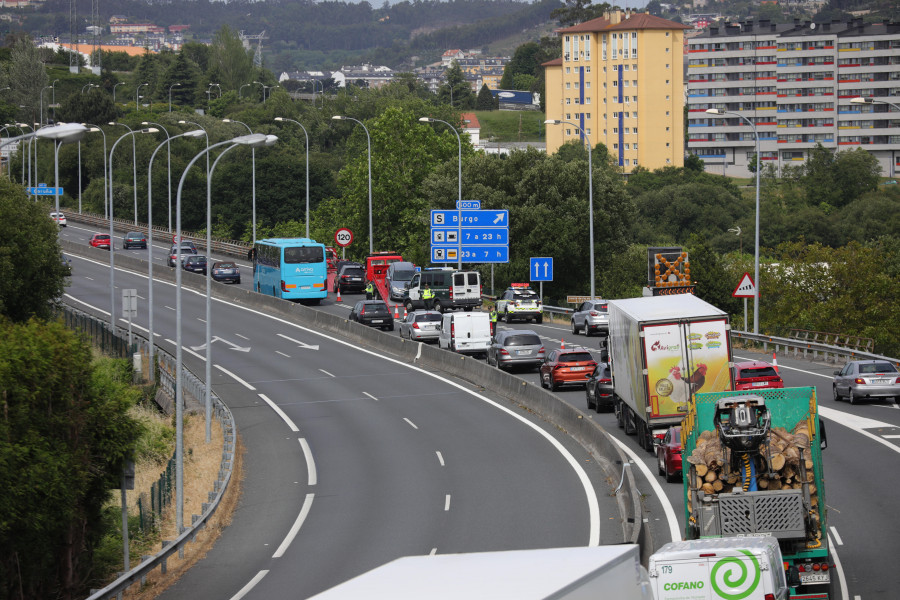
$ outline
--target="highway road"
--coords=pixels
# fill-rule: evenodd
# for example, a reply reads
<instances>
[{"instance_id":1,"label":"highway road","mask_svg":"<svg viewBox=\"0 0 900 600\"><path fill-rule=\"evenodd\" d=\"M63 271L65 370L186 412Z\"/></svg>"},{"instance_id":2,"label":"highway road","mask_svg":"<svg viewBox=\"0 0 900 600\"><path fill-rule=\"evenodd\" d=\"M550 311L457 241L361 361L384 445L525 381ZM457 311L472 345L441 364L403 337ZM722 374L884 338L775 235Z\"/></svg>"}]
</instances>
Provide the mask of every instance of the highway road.
<instances>
[{"instance_id":1,"label":"highway road","mask_svg":"<svg viewBox=\"0 0 900 600\"><path fill-rule=\"evenodd\" d=\"M164 594L164 598L207 597L226 598L307 597L402 555L571 546L621 542L618 512L605 474L582 448L545 423L515 408L512 403L465 382L436 376L361 347L247 309L216 300L213 310L213 334L222 341L213 344L213 387L232 410L246 450L242 500L233 521L210 554ZM108 272L104 252L96 251L97 260L71 256L73 272L65 301L100 316L109 309ZM200 294L183 291L183 339L187 367L199 375L203 373L204 300ZM175 297L171 284L155 283L157 343L174 351ZM140 297L136 331L146 327L147 276L117 270L116 288L136 288Z\"/></svg>"},{"instance_id":2,"label":"highway road","mask_svg":"<svg viewBox=\"0 0 900 600\"><path fill-rule=\"evenodd\" d=\"M898 488L890 474L900 451L900 410L894 403L876 403L853 406L833 400L831 389L832 366L779 356L778 363L786 386L816 386L822 416L827 428L829 447L823 452L827 484L826 493L831 541L839 576L836 597L848 600L861 600L894 597L890 590L900 588L900 573L889 564L894 537L900 530L891 511ZM681 534L684 520L682 490L680 484L668 484L657 475L655 458L638 447L634 439L618 429L613 414L587 412L583 390L564 390L556 393L562 400L582 410L586 418L594 419L615 437L633 459L639 487L645 494L645 510L651 526L653 545L655 549ZM564 341L568 345L575 343L597 350L597 339L573 336L566 325L500 324L500 328L534 329L542 337L549 349ZM332 294L318 309L345 316L358 296L345 295L342 303L336 303ZM751 359L770 360L771 356L736 348L734 360ZM77 232L71 225L63 235L79 235L85 242L91 235L85 231ZM517 373L525 380L538 383L536 373ZM157 250L161 258L167 246Z\"/></svg>"}]
</instances>

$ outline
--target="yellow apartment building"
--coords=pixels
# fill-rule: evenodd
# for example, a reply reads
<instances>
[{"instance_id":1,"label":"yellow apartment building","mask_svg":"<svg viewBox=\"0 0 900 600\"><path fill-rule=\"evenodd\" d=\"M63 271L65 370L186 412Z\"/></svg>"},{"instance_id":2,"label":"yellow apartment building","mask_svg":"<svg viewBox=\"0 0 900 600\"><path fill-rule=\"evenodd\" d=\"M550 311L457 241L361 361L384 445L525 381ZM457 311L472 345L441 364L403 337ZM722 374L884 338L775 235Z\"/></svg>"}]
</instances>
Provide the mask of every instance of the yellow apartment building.
<instances>
[{"instance_id":1,"label":"yellow apartment building","mask_svg":"<svg viewBox=\"0 0 900 600\"><path fill-rule=\"evenodd\" d=\"M569 122L558 125L548 125L546 132L547 152L553 153L563 144L574 139L589 140L591 147L602 141L626 175L638 165L650 169L672 166L683 166L684 148L683 35L688 26L644 13L612 11L599 18L559 30L562 46L562 58L544 63L546 87L546 118Z\"/></svg>"}]
</instances>

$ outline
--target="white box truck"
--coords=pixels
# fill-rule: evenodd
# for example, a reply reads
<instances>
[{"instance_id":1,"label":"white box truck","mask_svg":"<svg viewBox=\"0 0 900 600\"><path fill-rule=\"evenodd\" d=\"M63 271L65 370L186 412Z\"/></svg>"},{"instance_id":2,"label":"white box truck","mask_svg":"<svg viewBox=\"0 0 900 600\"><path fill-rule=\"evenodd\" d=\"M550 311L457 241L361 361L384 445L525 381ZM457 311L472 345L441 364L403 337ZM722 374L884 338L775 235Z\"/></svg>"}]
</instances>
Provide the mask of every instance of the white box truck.
<instances>
[{"instance_id":1,"label":"white box truck","mask_svg":"<svg viewBox=\"0 0 900 600\"><path fill-rule=\"evenodd\" d=\"M617 600L653 600L646 571L640 564L640 554L638 545L606 546L403 557L379 567L315 596L311 600L499 600L583 600L607 598Z\"/></svg>"},{"instance_id":2,"label":"white box truck","mask_svg":"<svg viewBox=\"0 0 900 600\"><path fill-rule=\"evenodd\" d=\"M650 557L648 571L652 589L656 600L717 600L724 598L747 600L784 600L789 597L790 587L778 542L773 536L763 537L719 538L671 542L666 544ZM791 578L796 580L797 574L791 573Z\"/></svg>"},{"instance_id":3,"label":"white box truck","mask_svg":"<svg viewBox=\"0 0 900 600\"><path fill-rule=\"evenodd\" d=\"M728 314L691 294L609 300L609 350L614 389L614 403L618 424L629 434L636 434L640 446L653 452L656 436L662 437L668 427L679 424L687 413L690 400L695 393L732 390L731 369L730 323Z\"/></svg>"}]
</instances>

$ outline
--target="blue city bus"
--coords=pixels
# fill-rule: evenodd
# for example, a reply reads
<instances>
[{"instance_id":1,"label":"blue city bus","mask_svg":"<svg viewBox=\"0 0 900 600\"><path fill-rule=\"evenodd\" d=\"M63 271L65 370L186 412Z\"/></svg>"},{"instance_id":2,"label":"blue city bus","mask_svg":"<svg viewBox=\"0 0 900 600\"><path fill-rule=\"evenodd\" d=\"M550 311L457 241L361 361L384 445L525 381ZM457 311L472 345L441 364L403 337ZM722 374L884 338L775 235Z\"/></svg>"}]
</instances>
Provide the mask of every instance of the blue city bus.
<instances>
[{"instance_id":1,"label":"blue city bus","mask_svg":"<svg viewBox=\"0 0 900 600\"><path fill-rule=\"evenodd\" d=\"M305 301L316 304L323 298L327 297L327 273L326 252L324 244L305 238L271 238L257 241L252 251L252 258L254 274L254 287L257 292L285 299Z\"/></svg>"}]
</instances>

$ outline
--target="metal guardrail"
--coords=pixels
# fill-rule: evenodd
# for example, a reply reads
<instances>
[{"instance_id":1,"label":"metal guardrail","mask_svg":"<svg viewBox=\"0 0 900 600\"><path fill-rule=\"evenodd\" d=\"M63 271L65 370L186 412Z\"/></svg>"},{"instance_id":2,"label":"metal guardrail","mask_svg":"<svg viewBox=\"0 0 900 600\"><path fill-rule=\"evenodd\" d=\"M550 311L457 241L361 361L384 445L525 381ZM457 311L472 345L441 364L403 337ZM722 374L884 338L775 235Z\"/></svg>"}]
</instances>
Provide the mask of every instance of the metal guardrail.
<instances>
[{"instance_id":1,"label":"metal guardrail","mask_svg":"<svg viewBox=\"0 0 900 600\"><path fill-rule=\"evenodd\" d=\"M192 515L191 524L175 540L163 541L163 549L155 555L143 556L140 564L102 589L92 592L87 600L103 600L122 597L123 592L135 583L145 584L147 575L154 569L160 567L165 575L167 568L167 559L176 552L180 552L187 543L192 541L213 515L218 507L231 479L234 460L236 429L233 416L227 407L213 391L211 395L214 411L213 416L219 421L223 429L223 452L220 467L213 491L208 492L208 502L202 504L202 515ZM174 405L176 363L175 358L157 345L155 352L159 362L159 389L171 398ZM184 396L191 396L199 403L205 396L205 387L202 381L187 369L183 369L182 388ZM64 304L61 310L76 315L79 322L89 319L98 320L97 330L103 327L104 322L89 314ZM146 339L132 334L139 350L146 349L149 343ZM118 326L114 335L121 337L127 336L127 332Z\"/></svg>"},{"instance_id":2,"label":"metal guardrail","mask_svg":"<svg viewBox=\"0 0 900 600\"><path fill-rule=\"evenodd\" d=\"M769 345L773 346L776 353L780 347L789 355L805 359L820 360L831 363L836 363L840 360L865 360L870 359L883 360L891 363L900 368L900 360L862 351L819 342L789 338L785 338L732 330L731 332L732 340L743 340L756 344L761 344L764 350L768 351Z\"/></svg>"},{"instance_id":3,"label":"metal guardrail","mask_svg":"<svg viewBox=\"0 0 900 600\"><path fill-rule=\"evenodd\" d=\"M242 241L234 240L223 240L212 237L210 245L212 252L240 258L246 259L250 248L250 244ZM69 208L61 208L68 220L101 227L108 229L109 221L105 216L92 213L79 213ZM149 233L147 225L143 223L135 225L133 221L122 219L113 219L114 230L124 232L137 231L145 234ZM199 248L205 248L206 240L206 235L195 232L182 231L182 240L191 241ZM153 232L155 238L171 243L173 234L166 227L153 226Z\"/></svg>"},{"instance_id":4,"label":"metal guardrail","mask_svg":"<svg viewBox=\"0 0 900 600\"><path fill-rule=\"evenodd\" d=\"M869 352L874 348L874 341L872 338L842 334L831 333L792 328L790 331L790 337L796 339L807 341L817 342L843 347L849 347L855 350Z\"/></svg>"}]
</instances>

